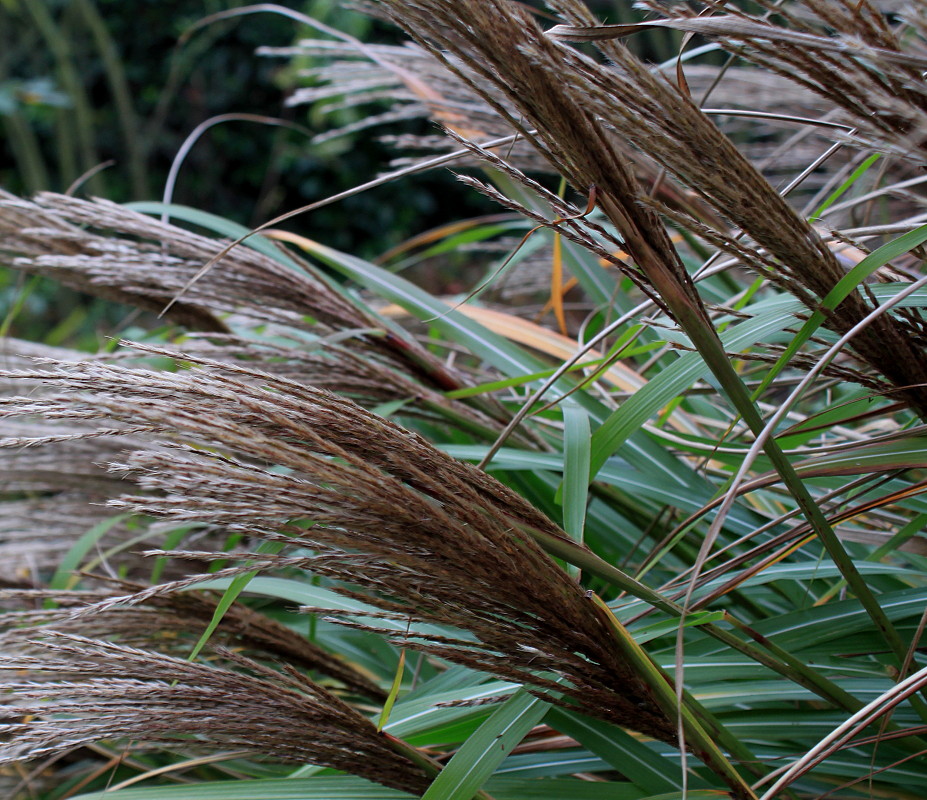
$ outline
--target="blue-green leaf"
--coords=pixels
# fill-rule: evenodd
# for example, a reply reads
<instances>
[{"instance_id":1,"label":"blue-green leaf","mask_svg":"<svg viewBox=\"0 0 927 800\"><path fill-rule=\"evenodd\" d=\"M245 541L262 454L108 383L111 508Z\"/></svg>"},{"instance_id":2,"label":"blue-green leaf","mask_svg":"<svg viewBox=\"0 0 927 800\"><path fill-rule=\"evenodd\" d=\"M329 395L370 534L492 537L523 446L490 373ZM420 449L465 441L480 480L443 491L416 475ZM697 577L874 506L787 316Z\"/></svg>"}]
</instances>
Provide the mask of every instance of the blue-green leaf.
<instances>
[{"instance_id":1,"label":"blue-green leaf","mask_svg":"<svg viewBox=\"0 0 927 800\"><path fill-rule=\"evenodd\" d=\"M237 239L249 233L249 228L218 215L195 208L178 204L168 204L153 201L127 202L124 207L144 214L159 215L166 213L171 216L229 238ZM297 271L302 272L295 261L287 257L283 251L268 239L260 235L253 235L244 240L243 244Z\"/></svg>"},{"instance_id":2,"label":"blue-green leaf","mask_svg":"<svg viewBox=\"0 0 927 800\"><path fill-rule=\"evenodd\" d=\"M550 705L522 689L498 708L476 732L468 738L430 786L422 800L469 800L486 782L496 769L522 739L546 714Z\"/></svg>"},{"instance_id":3,"label":"blue-green leaf","mask_svg":"<svg viewBox=\"0 0 927 800\"><path fill-rule=\"evenodd\" d=\"M679 768L618 727L563 708L551 707L545 721L559 731L573 738L585 747L609 763L639 788L648 792L667 791L683 787Z\"/></svg>"},{"instance_id":4,"label":"blue-green leaf","mask_svg":"<svg viewBox=\"0 0 927 800\"><path fill-rule=\"evenodd\" d=\"M565 431L563 502L564 530L577 541L582 542L589 486L590 451L591 441L590 426L588 414L584 410L573 403L568 403L563 408Z\"/></svg>"}]
</instances>

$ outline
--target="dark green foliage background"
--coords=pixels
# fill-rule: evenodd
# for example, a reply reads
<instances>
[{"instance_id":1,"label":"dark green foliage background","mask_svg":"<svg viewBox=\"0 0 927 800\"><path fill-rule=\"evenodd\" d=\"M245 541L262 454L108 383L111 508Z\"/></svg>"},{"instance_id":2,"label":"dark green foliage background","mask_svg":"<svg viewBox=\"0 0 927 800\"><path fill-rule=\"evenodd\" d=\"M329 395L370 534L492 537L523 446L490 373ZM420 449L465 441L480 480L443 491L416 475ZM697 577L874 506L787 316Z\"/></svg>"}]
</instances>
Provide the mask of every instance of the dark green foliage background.
<instances>
[{"instance_id":1,"label":"dark green foliage background","mask_svg":"<svg viewBox=\"0 0 927 800\"><path fill-rule=\"evenodd\" d=\"M221 114L243 113L278 117L318 133L354 121L360 111L348 110L325 116L307 107L286 108L285 99L302 81L288 60L258 57L254 51L261 46L283 46L318 33L276 13L261 13L218 21L196 32L181 48L177 40L202 18L246 4L225 0L192 3L175 0L0 0L0 188L26 197L40 190L65 191L78 181L77 193L122 201L160 199L171 164L186 137L202 122ZM222 122L205 132L185 158L172 201L202 209L253 227L279 214L365 182L386 169L393 153L377 139L381 133L428 133L431 122L411 121L313 145L304 131L243 121ZM283 225L338 249L370 259L414 234L446 222L498 210L453 180L446 170L437 170L374 189ZM0 323L5 334L94 350L130 322L129 312L42 280L30 284L0 268ZM400 32L349 9L337 0L279 3L368 42L398 42ZM672 52L667 31L636 40L653 57ZM632 11L616 0L605 0L592 6L608 21L622 21ZM120 108L111 77L114 69L123 73L131 109ZM88 179L81 179L88 171L108 161L115 162Z\"/></svg>"},{"instance_id":2,"label":"dark green foliage background","mask_svg":"<svg viewBox=\"0 0 927 800\"><path fill-rule=\"evenodd\" d=\"M217 22L195 34L181 50L175 47L181 34L204 16L243 5L233 2L184 3L177 0L97 1L96 9L117 49L134 105L134 134L142 156L142 180L133 180L123 129L125 123L115 103L101 53L79 9L91 0L37 0L60 36L92 112L85 132L54 53L25 0L8 0L0 6L0 89L9 100L0 110L7 126L13 116L30 132L43 168L30 170L16 152L9 131L0 144L0 184L9 191L28 194L41 189L63 191L86 170L111 159L117 162L81 187L83 191L118 201L159 198L171 163L185 137L200 123L222 113L248 113L279 117L323 131L332 122L311 117L305 108L284 109L284 99L297 80L284 62L253 55L261 45L285 45L314 32L280 15L264 13ZM383 167L390 155L371 136L315 147L298 131L246 122L227 122L210 129L192 150L183 167L173 200L250 224L360 182ZM433 199L438 185L460 200L471 193L453 191L444 175L417 179L415 187L392 186L384 194L371 193L300 222L307 235L322 235L333 246L370 255L433 221L438 203ZM374 23L329 1L284 4L370 41L397 35L390 30L371 30ZM93 159L81 158L79 138L86 133L93 141Z\"/></svg>"},{"instance_id":3,"label":"dark green foliage background","mask_svg":"<svg viewBox=\"0 0 927 800\"><path fill-rule=\"evenodd\" d=\"M44 189L62 192L94 166L110 160L116 162L81 185L78 192L119 201L160 198L172 160L194 127L219 114L245 113L279 117L318 132L351 121L350 117L323 118L304 107L286 109L285 100L299 80L286 61L255 56L255 50L262 45L281 46L316 33L280 15L263 13L219 21L197 32L181 49L176 45L183 32L207 15L243 5L235 2L188 3L177 0L4 0L0 10L0 187L25 196ZM391 155L372 133L313 146L304 132L243 121L222 122L206 132L186 157L173 197L174 202L201 208L247 225L256 225L280 213L359 184L383 170ZM482 211L480 199L454 183L445 172L435 172L372 191L290 223L290 227L345 251L371 257L408 236L447 219ZM0 320L16 313L4 330L22 337L94 348L126 318L126 310L102 307L68 289L40 282L26 288L17 275L0 274ZM395 41L398 33L326 0L284 4L368 41ZM116 103L103 52L87 21L89 13L103 23L128 86L133 109L129 119ZM137 147L134 169L126 129ZM425 122L405 127L410 131L424 131ZM80 102L85 103L90 113L81 115Z\"/></svg>"}]
</instances>

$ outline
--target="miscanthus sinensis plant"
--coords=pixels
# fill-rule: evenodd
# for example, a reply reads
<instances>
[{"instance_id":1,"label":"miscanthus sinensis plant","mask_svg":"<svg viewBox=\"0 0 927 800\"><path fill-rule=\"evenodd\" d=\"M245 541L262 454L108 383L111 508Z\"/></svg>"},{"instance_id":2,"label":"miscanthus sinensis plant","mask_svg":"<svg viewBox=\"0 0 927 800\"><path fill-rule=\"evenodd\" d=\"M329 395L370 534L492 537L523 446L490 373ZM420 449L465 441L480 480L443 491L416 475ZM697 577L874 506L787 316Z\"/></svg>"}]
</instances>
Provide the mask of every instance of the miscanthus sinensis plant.
<instances>
[{"instance_id":1,"label":"miscanthus sinensis plant","mask_svg":"<svg viewBox=\"0 0 927 800\"><path fill-rule=\"evenodd\" d=\"M927 156L927 16L923 7L861 0L689 4L649 1L637 24L603 25L579 0L549 0L544 11L510 0L376 0L363 10L400 26L414 41L403 46L364 45L282 7L254 6L231 12L279 11L317 28L324 37L262 54L311 66L293 101L353 110L355 122L320 139L417 116L433 121L432 135L392 137L402 154L380 182L447 164L504 212L425 233L372 263L271 224L254 234L195 209L152 203L131 207L55 194L0 198L0 250L5 266L162 315L168 326L134 329L117 348L90 354L7 338L3 341L0 551L0 784L10 798L153 800L224 798L629 798L923 798L927 788L925 476L927 392L924 168ZM495 252L485 278L468 297L434 297L400 274L404 268L449 252L476 262ZM677 56L660 65L639 59L625 41L655 28L681 32Z\"/></svg>"}]
</instances>

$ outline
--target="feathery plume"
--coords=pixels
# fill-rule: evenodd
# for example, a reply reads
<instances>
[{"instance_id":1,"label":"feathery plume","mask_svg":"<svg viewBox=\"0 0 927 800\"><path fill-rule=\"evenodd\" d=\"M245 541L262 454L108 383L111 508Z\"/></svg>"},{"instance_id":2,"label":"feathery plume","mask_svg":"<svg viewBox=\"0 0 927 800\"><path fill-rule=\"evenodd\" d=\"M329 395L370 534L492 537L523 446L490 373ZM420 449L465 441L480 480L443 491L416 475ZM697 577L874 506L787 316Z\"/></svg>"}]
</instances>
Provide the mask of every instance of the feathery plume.
<instances>
[{"instance_id":1,"label":"feathery plume","mask_svg":"<svg viewBox=\"0 0 927 800\"><path fill-rule=\"evenodd\" d=\"M547 35L525 9L507 0L378 0L386 13L486 100L582 194L595 186L599 203L624 240L626 250L675 315L693 316L687 330L704 322L704 308L647 195L638 184L629 163L612 138L616 131L700 195L711 207L745 231L779 266L762 273L814 309L846 272L809 223L799 216L685 93L648 68L612 37L595 42L611 64L607 67L561 42L573 30L597 29L597 20L579 0L554 0L549 4L569 22ZM856 335L851 345L858 356L892 382L898 395L921 413L927 415L927 365L907 323L884 314ZM872 310L871 304L857 291L827 315L827 324L840 333L846 333ZM471 71L494 88L490 93L468 77ZM501 93L518 113L495 99Z\"/></svg>"},{"instance_id":2,"label":"feathery plume","mask_svg":"<svg viewBox=\"0 0 927 800\"><path fill-rule=\"evenodd\" d=\"M364 311L308 264L290 252L280 261L246 247L234 248L220 262L195 280L200 270L226 243L202 236L101 199L90 201L52 193L41 193L30 203L0 190L0 252L14 268L51 277L76 289L159 313L179 295L183 299L168 309L176 322L198 331L230 333L227 315L234 314L254 325L276 324L322 337L340 333L341 343L433 387L446 389L466 386L467 378L445 364L410 337L403 337Z\"/></svg>"},{"instance_id":3,"label":"feathery plume","mask_svg":"<svg viewBox=\"0 0 927 800\"><path fill-rule=\"evenodd\" d=\"M54 418L104 421L105 426L143 423L162 432L164 446L132 451L111 467L145 490L109 505L182 523L205 523L314 551L304 562L315 572L364 591L359 596L375 608L410 619L442 624L462 632L437 639L410 633L411 646L567 697L588 712L671 742L676 730L654 702L646 685L612 647L608 626L589 598L536 544L525 528L562 538L562 531L516 494L473 466L454 461L414 434L335 395L264 375L259 386L222 373L218 368L182 373L154 373L101 364L79 364L28 376L55 388L38 399L5 400L1 415L41 413Z\"/></svg>"},{"instance_id":4,"label":"feathery plume","mask_svg":"<svg viewBox=\"0 0 927 800\"><path fill-rule=\"evenodd\" d=\"M219 602L208 593L192 591L156 594L139 603L107 605L106 601L128 593L137 593L148 587L140 584L96 578L93 582L103 584L107 588L64 591L55 589L17 590L0 590L0 603L15 609L0 615L0 642L22 642L40 635L42 628L148 649L179 657L188 655L198 637L214 617ZM226 611L206 646L215 657L225 651L241 652L252 659L277 660L290 666L315 671L335 679L351 691L382 702L387 694L367 676L280 623L239 603L233 603ZM105 606L99 613L75 615L74 611L90 605ZM50 601L54 603L54 608L43 607Z\"/></svg>"},{"instance_id":5,"label":"feathery plume","mask_svg":"<svg viewBox=\"0 0 927 800\"><path fill-rule=\"evenodd\" d=\"M224 655L238 670L220 668L84 637L51 631L26 644L27 654L6 647L0 659L3 688L15 698L3 706L0 734L0 764L61 752L104 739L127 739L145 744L193 746L208 750L237 749L289 763L312 763L347 771L400 790L422 793L430 780L412 761L398 752L371 722L327 690L293 671L284 675L228 651ZM19 671L28 671L29 681L18 677Z\"/></svg>"},{"instance_id":6,"label":"feathery plume","mask_svg":"<svg viewBox=\"0 0 927 800\"><path fill-rule=\"evenodd\" d=\"M891 23L878 2L870 0L805 0L800 4L787 5L761 0L757 4L764 14L752 13L741 6L708 0L701 5L717 13L704 17L683 3L652 0L643 4L663 17L648 23L696 32L718 42L732 53L821 96L828 103L842 111L842 120L855 130L849 140L923 163L927 153L927 92L922 75L927 67L927 15L922 4L909 3Z\"/></svg>"}]
</instances>

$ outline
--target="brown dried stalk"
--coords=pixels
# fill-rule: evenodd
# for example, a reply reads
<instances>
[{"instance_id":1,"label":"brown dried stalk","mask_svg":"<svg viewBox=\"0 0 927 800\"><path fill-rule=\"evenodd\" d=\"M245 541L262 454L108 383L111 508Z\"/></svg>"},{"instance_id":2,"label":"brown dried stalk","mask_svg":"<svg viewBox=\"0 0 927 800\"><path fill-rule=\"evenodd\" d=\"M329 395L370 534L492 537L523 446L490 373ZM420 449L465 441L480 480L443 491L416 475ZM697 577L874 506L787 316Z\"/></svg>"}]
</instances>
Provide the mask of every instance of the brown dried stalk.
<instances>
[{"instance_id":1,"label":"brown dried stalk","mask_svg":"<svg viewBox=\"0 0 927 800\"><path fill-rule=\"evenodd\" d=\"M0 649L40 636L43 628L90 638L110 640L128 646L145 648L182 658L188 656L201 632L206 629L216 612L217 600L209 594L193 591L155 594L143 602L130 605L110 605L98 613L75 615L74 611L93 604L100 605L127 593L137 593L148 587L123 581L106 581L107 589L65 591L52 589L42 590L0 591L0 603L15 609L0 615ZM226 612L207 645L214 659L219 649L243 652L253 659L278 660L290 666L315 671L336 679L351 691L382 703L387 694L367 676L283 625L236 602ZM54 601L56 608L42 607L49 601Z\"/></svg>"},{"instance_id":2,"label":"brown dried stalk","mask_svg":"<svg viewBox=\"0 0 927 800\"><path fill-rule=\"evenodd\" d=\"M667 18L645 23L693 31L720 42L728 51L817 93L843 113L842 118L856 129L855 138L867 145L923 163L927 155L927 88L922 77L927 65L927 14L922 3L910 3L891 23L878 2L870 0L804 0L800 3L784 4L762 0L757 4L767 15L754 14L735 5L707 0L703 6L718 13L696 19L694 10L682 3L654 1L645 4Z\"/></svg>"},{"instance_id":3,"label":"brown dried stalk","mask_svg":"<svg viewBox=\"0 0 927 800\"><path fill-rule=\"evenodd\" d=\"M209 750L237 749L267 757L279 762L312 763L347 771L400 790L422 793L430 780L410 759L400 754L372 723L333 694L292 670L285 675L227 651L224 656L239 672L69 634L50 632L26 644L26 654L7 646L0 658L3 686L15 699L0 706L0 764L61 752L104 739L121 738L148 744L193 746ZM29 680L21 680L22 671L28 672Z\"/></svg>"}]
</instances>

